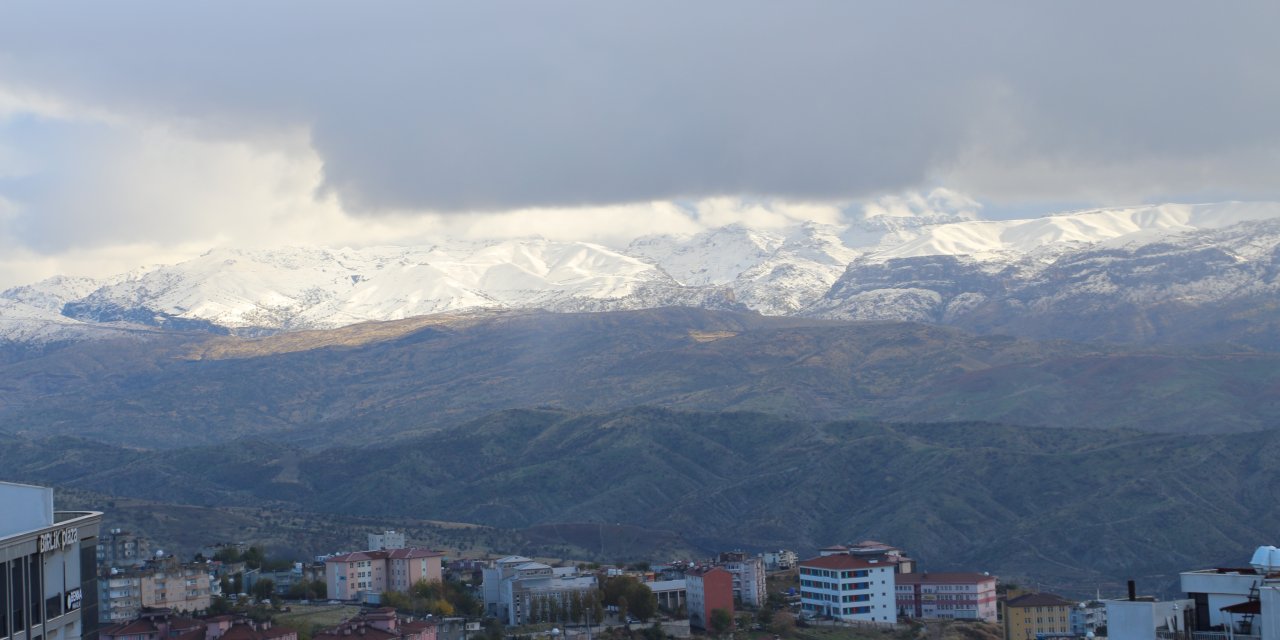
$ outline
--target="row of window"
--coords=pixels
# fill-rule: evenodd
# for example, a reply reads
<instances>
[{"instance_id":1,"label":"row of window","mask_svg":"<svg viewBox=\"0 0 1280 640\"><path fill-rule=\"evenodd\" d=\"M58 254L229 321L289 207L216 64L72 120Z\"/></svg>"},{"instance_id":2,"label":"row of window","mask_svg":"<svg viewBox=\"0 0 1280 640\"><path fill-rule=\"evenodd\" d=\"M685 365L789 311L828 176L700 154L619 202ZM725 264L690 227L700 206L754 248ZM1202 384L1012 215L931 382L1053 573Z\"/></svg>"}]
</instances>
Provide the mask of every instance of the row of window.
<instances>
[{"instance_id":1,"label":"row of window","mask_svg":"<svg viewBox=\"0 0 1280 640\"><path fill-rule=\"evenodd\" d=\"M808 587L838 591L852 591L869 589L871 582L845 583L829 583L824 581L800 579L800 583L802 587Z\"/></svg>"},{"instance_id":2,"label":"row of window","mask_svg":"<svg viewBox=\"0 0 1280 640\"><path fill-rule=\"evenodd\" d=\"M862 577L866 577L870 574L868 570L853 570L837 571L821 569L816 569L805 567L800 567L800 575L808 575L820 577L835 578L845 578L843 579Z\"/></svg>"}]
</instances>

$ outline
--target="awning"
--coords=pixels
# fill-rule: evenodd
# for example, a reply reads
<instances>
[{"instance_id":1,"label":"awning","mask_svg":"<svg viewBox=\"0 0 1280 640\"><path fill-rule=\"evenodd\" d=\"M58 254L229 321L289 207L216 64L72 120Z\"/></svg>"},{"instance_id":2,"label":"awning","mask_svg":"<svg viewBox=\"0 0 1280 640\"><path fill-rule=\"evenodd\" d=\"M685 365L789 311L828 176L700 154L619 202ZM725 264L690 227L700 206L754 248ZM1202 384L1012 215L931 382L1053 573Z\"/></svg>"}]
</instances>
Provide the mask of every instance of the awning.
<instances>
[{"instance_id":1,"label":"awning","mask_svg":"<svg viewBox=\"0 0 1280 640\"><path fill-rule=\"evenodd\" d=\"M1248 601L1239 603L1220 608L1219 610L1234 614L1260 614L1261 610L1260 601Z\"/></svg>"}]
</instances>

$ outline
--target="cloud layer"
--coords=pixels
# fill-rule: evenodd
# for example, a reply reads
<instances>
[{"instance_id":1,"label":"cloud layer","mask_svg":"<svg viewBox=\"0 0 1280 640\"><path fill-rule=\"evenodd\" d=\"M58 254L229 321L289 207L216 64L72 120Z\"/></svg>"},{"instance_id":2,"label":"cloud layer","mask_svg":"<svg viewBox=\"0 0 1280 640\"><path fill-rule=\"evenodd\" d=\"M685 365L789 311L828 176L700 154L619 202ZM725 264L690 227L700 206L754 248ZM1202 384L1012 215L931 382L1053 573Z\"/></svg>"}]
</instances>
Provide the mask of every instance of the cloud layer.
<instances>
[{"instance_id":1,"label":"cloud layer","mask_svg":"<svg viewBox=\"0 0 1280 640\"><path fill-rule=\"evenodd\" d=\"M943 186L995 203L1139 201L1204 193L1245 199L1276 197L1280 162L1280 86L1273 65L1280 57L1280 6L1273 2L1194 3L1140 2L1007 3L800 2L379 2L172 3L143 1L74 5L16 1L0 7L0 250L46 254L142 242L166 246L239 234L236 224L267 234L321 237L353 216L422 230L445 220L433 214L492 213L481 226L523 210L562 220L573 209L604 217L633 204L737 197L839 203ZM656 230L677 219L653 207Z\"/></svg>"}]
</instances>

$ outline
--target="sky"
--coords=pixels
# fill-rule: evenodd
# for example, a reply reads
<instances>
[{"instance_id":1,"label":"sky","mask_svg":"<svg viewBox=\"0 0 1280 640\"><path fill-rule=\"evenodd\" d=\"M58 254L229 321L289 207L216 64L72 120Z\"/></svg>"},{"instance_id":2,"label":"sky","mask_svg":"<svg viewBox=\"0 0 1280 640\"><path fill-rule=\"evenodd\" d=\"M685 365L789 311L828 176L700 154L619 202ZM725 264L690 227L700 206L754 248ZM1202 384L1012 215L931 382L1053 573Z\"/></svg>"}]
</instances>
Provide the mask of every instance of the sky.
<instances>
[{"instance_id":1,"label":"sky","mask_svg":"<svg viewBox=\"0 0 1280 640\"><path fill-rule=\"evenodd\" d=\"M732 222L772 227L800 220L839 223L867 213L974 210L987 217L1024 217L1069 208L1143 203L1280 199L1280 38L1280 2L1112 2L688 1L604 2L347 2L305 1L178 3L155 0L53 3L17 1L0 3L0 288L57 274L108 275L141 265L177 261L216 247L410 245L444 237L494 238L535 234L616 244L647 233L688 233Z\"/></svg>"}]
</instances>

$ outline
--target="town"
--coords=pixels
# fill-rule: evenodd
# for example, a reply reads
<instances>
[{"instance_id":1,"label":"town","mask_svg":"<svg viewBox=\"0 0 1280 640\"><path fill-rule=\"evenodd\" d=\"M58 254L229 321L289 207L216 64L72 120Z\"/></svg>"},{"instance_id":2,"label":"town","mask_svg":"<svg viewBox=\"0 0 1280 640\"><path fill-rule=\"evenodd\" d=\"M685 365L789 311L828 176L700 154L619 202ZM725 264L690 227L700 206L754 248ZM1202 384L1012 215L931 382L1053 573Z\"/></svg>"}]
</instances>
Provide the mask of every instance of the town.
<instances>
[{"instance_id":1,"label":"town","mask_svg":"<svg viewBox=\"0 0 1280 640\"><path fill-rule=\"evenodd\" d=\"M1190 568L1181 574L1182 599L1162 599L1139 594L1133 580L1125 593L1079 601L1010 584L984 572L934 572L891 543L869 540L834 544L809 555L783 549L753 553L731 549L703 558L610 566L593 563L550 563L523 556L454 557L440 551L418 547L394 529L368 533L364 550L340 550L299 563L272 559L260 547L238 542L212 542L187 559L154 548L144 536L103 525L103 512L54 510L52 488L0 482L0 639L18 640L342 640L356 635L373 640L549 639L733 637L754 640L949 637L976 639L1117 638L1123 640L1280 640L1280 550L1266 545L1238 567Z\"/></svg>"}]
</instances>

